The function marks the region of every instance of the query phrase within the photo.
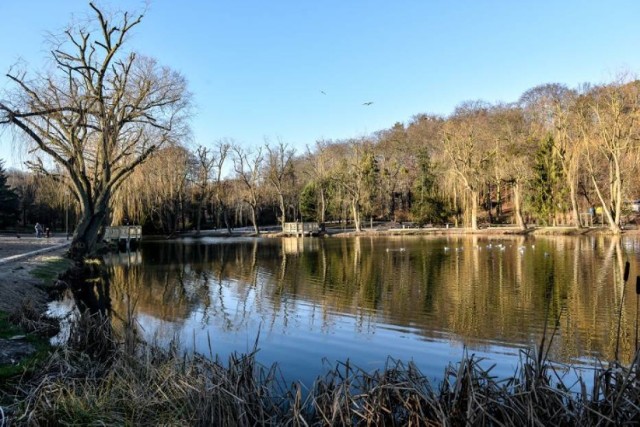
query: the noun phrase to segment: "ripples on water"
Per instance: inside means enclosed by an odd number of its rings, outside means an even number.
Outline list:
[[[185,349],[222,355],[251,350],[259,334],[259,360],[266,364],[279,362],[287,377],[311,381],[323,371],[323,363],[350,360],[364,369],[382,368],[387,357],[414,361],[430,377],[440,377],[446,364],[460,360],[465,348],[498,364],[494,374],[512,374],[521,348],[530,348],[540,341],[546,323],[551,329],[557,320],[558,328],[551,354],[555,360],[572,362],[613,357],[620,298],[626,292],[622,318],[622,357],[629,360],[635,345],[636,295],[630,284],[625,291],[621,279],[624,260],[632,263],[632,277],[640,273],[637,263],[640,246],[634,239],[617,240],[604,237],[503,237],[487,238],[469,237],[336,238],[318,239],[228,239],[208,238],[166,242],[145,242],[137,252],[113,254],[106,259],[111,271],[111,295],[114,318],[126,312],[126,301],[136,301],[137,318],[145,337],[167,343],[176,336]]]

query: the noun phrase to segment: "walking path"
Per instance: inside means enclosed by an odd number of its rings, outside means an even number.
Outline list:
[[[63,233],[46,238],[38,238],[30,235],[0,234],[0,311],[10,312],[18,307],[25,301],[31,301],[38,310],[42,311],[46,310],[47,293],[39,286],[43,281],[31,275],[30,271],[48,261],[64,255],[65,248],[70,244]]]
[[[2,234],[0,237],[0,266],[28,258],[48,252],[64,248],[70,244],[70,240],[67,240],[64,235],[54,235],[48,238],[37,238],[33,236]]]

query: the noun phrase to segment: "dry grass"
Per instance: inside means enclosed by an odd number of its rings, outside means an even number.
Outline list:
[[[182,355],[173,347],[166,350],[131,339],[116,338],[107,321],[98,314],[82,316],[74,330],[68,345],[56,351],[36,376],[24,380],[16,390],[12,405],[4,408],[5,414],[10,414],[12,425],[72,424],[77,425],[215,425],[235,426],[262,425],[375,425],[609,425],[637,424],[640,420],[640,383],[637,375],[638,357],[630,367],[615,363],[596,367],[590,389],[581,378],[565,385],[563,372],[536,352],[523,353],[518,370],[509,378],[495,378],[473,354],[447,367],[442,380],[435,382],[424,376],[413,363],[389,360],[383,369],[368,373],[347,362],[338,364],[307,389],[297,382],[286,388],[277,366],[265,367],[256,362],[256,351],[243,355],[234,354],[225,362],[214,356]]]
[[[49,337],[55,335],[59,330],[59,326],[56,321],[46,316],[37,308],[31,300],[23,300],[21,304],[12,311],[8,316],[8,321],[16,327],[27,333],[45,337]]]

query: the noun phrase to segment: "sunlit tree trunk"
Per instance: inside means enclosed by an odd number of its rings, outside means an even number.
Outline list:
[[[516,224],[520,229],[525,230],[527,227],[522,214],[521,187],[520,181],[515,181],[513,185],[513,192],[514,200],[513,204],[514,208],[514,213]]]

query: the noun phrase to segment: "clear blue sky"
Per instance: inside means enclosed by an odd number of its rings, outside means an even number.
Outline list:
[[[320,138],[335,139],[362,136],[391,126],[396,122],[408,122],[415,113],[449,114],[463,100],[514,101],[526,90],[541,83],[558,82],[573,86],[585,82],[597,83],[607,81],[621,69],[640,72],[640,1],[560,1],[538,1],[318,0],[224,0],[199,1],[151,0],[145,18],[128,43],[128,47],[154,57],[185,75],[194,96],[195,112],[192,122],[194,143],[206,145],[226,136],[248,146],[279,138],[300,151]],[[85,0],[0,0],[0,91],[11,87],[3,74],[20,58],[34,69],[41,67],[46,54],[45,33],[62,29],[73,17],[82,18],[91,12]],[[0,159],[5,159],[8,166],[17,166],[21,160],[10,153],[10,131],[0,134]],[[143,1],[101,0],[98,4],[117,9],[143,9]]]

